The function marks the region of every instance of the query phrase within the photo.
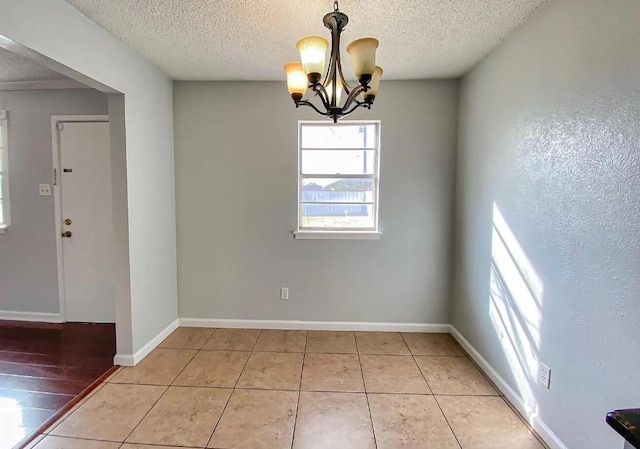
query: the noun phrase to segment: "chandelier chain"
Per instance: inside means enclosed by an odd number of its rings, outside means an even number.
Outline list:
[[[335,0],[334,3],[334,11],[339,11],[339,9],[338,0]]]

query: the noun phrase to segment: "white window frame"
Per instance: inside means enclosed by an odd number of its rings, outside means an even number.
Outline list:
[[[0,234],[5,234],[7,229],[11,225],[9,194],[9,176],[8,155],[9,151],[8,146],[8,128],[7,111],[0,110],[0,128],[2,128],[0,146],[2,149],[2,161],[0,175],[0,182],[3,213],[3,220],[0,224]]]
[[[297,229],[294,233],[295,239],[351,239],[376,240],[380,238],[381,234],[379,227],[379,214],[380,154],[381,150],[380,146],[381,122],[377,120],[356,120],[342,121],[337,124],[326,121],[310,121],[300,120],[298,124],[298,168],[297,172],[298,186],[297,208],[298,212]],[[373,204],[374,218],[374,226],[370,228],[319,228],[301,227],[302,219],[302,204],[303,178],[332,178],[341,179],[346,177],[351,178],[373,179],[374,189],[374,200]],[[367,150],[374,150],[375,159],[374,164],[374,173],[370,175],[343,175],[309,174],[302,174],[302,127],[307,126],[322,126],[326,127],[337,126],[371,125],[375,125],[375,147]],[[324,149],[333,151],[348,150],[354,150],[351,148],[338,148],[334,149]]]

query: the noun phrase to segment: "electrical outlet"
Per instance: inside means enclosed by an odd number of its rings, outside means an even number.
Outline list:
[[[281,287],[280,292],[281,293],[280,298],[282,300],[288,300],[289,298],[289,291],[288,287]]]
[[[540,363],[539,368],[539,383],[543,385],[548,389],[550,388],[550,382],[551,370],[549,367],[542,363]]]
[[[42,196],[51,196],[51,186],[48,184],[40,184],[39,187],[39,195]]]

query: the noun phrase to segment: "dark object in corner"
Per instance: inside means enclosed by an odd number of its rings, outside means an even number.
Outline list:
[[[624,410],[615,410],[606,414],[606,422],[632,445],[635,449],[640,449],[640,409],[628,409]]]

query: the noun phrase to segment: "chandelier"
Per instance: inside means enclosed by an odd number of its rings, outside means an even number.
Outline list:
[[[383,69],[375,65],[375,58],[379,40],[372,38],[360,38],[347,45],[346,50],[350,57],[354,73],[359,84],[351,88],[344,78],[340,56],[340,36],[348,22],[348,16],[339,11],[338,1],[334,1],[334,11],[325,15],[323,19],[324,24],[331,32],[331,50],[329,64],[323,78],[322,75],[325,68],[326,53],[329,43],[324,37],[314,35],[301,38],[297,43],[297,48],[300,53],[301,62],[292,62],[285,65],[288,90],[297,108],[302,105],[311,107],[320,114],[330,118],[335,123],[341,118],[351,113],[359,107],[370,109],[378,92]],[[309,88],[311,91],[309,97],[302,99]],[[347,96],[341,105],[342,92]]]

